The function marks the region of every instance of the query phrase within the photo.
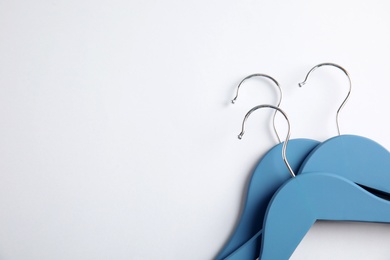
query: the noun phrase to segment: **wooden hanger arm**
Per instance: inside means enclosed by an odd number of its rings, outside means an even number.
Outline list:
[[[313,224],[318,220],[356,221],[365,222],[377,222],[390,223],[390,202],[386,200],[379,198],[360,187],[352,181],[334,174],[326,172],[317,173],[303,174],[291,179],[276,192],[268,207],[263,226],[263,241],[260,255],[262,260],[278,260],[289,259],[296,248]]]

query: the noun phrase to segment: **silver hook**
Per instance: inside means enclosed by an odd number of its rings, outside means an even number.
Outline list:
[[[311,72],[318,68],[322,66],[333,66],[343,71],[348,78],[349,82],[349,89],[348,93],[346,97],[338,109],[336,115],[336,122],[338,133],[338,135],[340,135],[339,120],[338,121],[339,113],[349,98],[351,92],[352,82],[351,84],[351,79],[347,71],[342,67],[336,64],[332,63],[322,63],[315,66],[310,70],[306,76],[304,81],[300,83],[298,83],[299,87],[301,87],[306,84],[307,79]]]
[[[263,108],[271,108],[276,110],[280,112],[285,118],[287,122],[288,126],[288,132],[282,148],[282,156],[283,160],[287,167],[292,177],[296,176],[287,160],[286,155],[286,150],[287,144],[290,138],[290,123],[288,118],[285,112],[279,108],[275,106],[269,105],[258,105],[253,108],[247,112],[243,121],[242,126],[242,130],[238,137],[241,140],[245,132],[245,124],[247,120],[251,113],[252,113],[258,109]]]
[[[269,79],[273,81],[278,88],[279,90],[280,96],[279,101],[277,105],[277,107],[279,107],[282,100],[282,92],[281,88],[279,84],[275,79],[268,75],[264,74],[256,73],[258,74],[252,74],[246,77],[241,81],[237,87],[236,95],[232,101],[231,100],[232,104],[235,104],[236,99],[237,100],[239,93],[240,86],[241,86],[244,81],[253,77],[264,77]],[[273,118],[273,127],[279,143],[281,143],[281,141],[276,128],[275,123],[275,118],[277,111],[275,111]]]

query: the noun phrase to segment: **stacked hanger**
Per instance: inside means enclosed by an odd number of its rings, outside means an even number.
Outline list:
[[[349,80],[349,93],[339,108],[336,115],[336,122],[339,135],[321,143],[317,141],[308,139],[297,139],[289,140],[290,134],[290,123],[285,112],[279,108],[282,97],[281,93],[278,106],[262,105],[252,108],[245,116],[239,138],[243,136],[245,128],[245,122],[253,112],[261,108],[271,108],[276,110],[274,116],[278,110],[285,118],[288,124],[288,134],[285,141],[272,148],[259,162],[250,180],[247,192],[246,201],[239,221],[231,237],[215,259],[238,259],[242,260],[259,258],[266,260],[288,259],[313,224],[317,220],[336,220],[390,223],[390,173],[386,173],[390,167],[390,153],[378,143],[363,137],[352,135],[340,135],[338,120],[339,113],[348,99],[351,92],[351,80],[346,70],[337,64],[331,63],[322,63],[310,69],[305,79],[299,86],[303,86],[312,72],[322,66],[332,66],[342,70]],[[256,76],[266,77],[272,80],[281,92],[278,82],[270,76],[263,74],[253,74],[243,79],[238,86],[236,96],[233,101],[237,99],[239,90],[242,83],[249,78]],[[274,129],[279,141],[280,139],[274,124]]]

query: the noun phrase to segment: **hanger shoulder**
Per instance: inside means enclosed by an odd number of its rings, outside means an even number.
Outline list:
[[[330,172],[344,177],[358,184],[385,192],[390,193],[390,165],[390,153],[383,147],[374,141],[364,137],[353,135],[342,135],[330,139],[320,144],[310,153],[302,164],[299,170],[299,174],[307,172],[319,171]]]
[[[269,205],[263,227],[263,241],[261,249],[261,259],[265,260],[284,259],[288,259],[311,227],[318,220],[358,221],[365,222],[390,222],[390,202],[377,197],[357,185],[353,182],[343,177],[327,172],[315,172],[317,173],[303,174],[291,179],[276,192]]]

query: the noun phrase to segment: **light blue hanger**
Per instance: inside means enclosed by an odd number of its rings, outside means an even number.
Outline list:
[[[390,202],[380,198],[370,193],[351,181],[343,177],[329,172],[312,172],[308,174],[303,174],[291,179],[277,191],[271,201],[267,211],[263,227],[264,227],[263,241],[261,249],[261,260],[284,260],[290,257],[298,245],[314,223],[318,220],[352,221],[367,222],[375,222],[390,223]]]
[[[247,198],[241,218],[233,234],[230,239],[216,259],[228,259],[233,260],[240,259],[256,259],[258,256],[261,242],[262,226],[264,215],[270,199],[275,192],[289,177],[288,171],[283,164],[280,156],[282,149],[282,144],[278,144],[267,153],[261,160],[255,170],[250,181],[247,193]],[[294,139],[289,142],[289,156],[292,169],[297,173],[303,161],[307,156],[320,142],[308,139]],[[334,63],[322,63],[313,67],[306,76],[305,81],[298,85],[303,86],[311,72],[322,66],[333,66],[340,69],[347,75],[350,83],[349,75],[346,70]],[[245,80],[254,76],[264,76],[270,78],[279,88],[281,92],[279,85],[275,80],[264,74],[253,74],[242,80],[238,86],[236,97],[232,100],[233,104],[239,93],[239,88]],[[347,101],[351,91],[351,83],[348,94],[338,109],[336,116],[336,123],[339,134],[340,132],[338,118],[339,113]],[[274,123],[274,129],[279,141],[281,140],[278,135]],[[253,110],[247,113],[246,119],[253,111]],[[276,110],[273,118],[275,121]],[[281,98],[278,105],[280,106]]]
[[[312,72],[319,67],[326,65],[334,66],[343,71],[348,78],[349,84],[349,92],[336,114],[336,120],[339,136],[334,137],[322,143],[312,150],[299,169],[298,174],[306,172],[320,171],[333,173],[346,178],[360,185],[385,192],[390,194],[390,186],[385,184],[390,183],[390,174],[388,173],[390,168],[390,159],[389,152],[379,144],[369,139],[363,137],[352,135],[340,135],[340,131],[338,123],[338,115],[340,110],[344,105],[348,98],[351,92],[351,80],[347,71],[339,65],[331,63],[322,63],[312,68],[306,76],[304,81],[298,85],[303,86]]]
[[[248,186],[245,204],[238,223],[234,231],[227,242],[219,253],[215,259],[228,259],[232,260],[237,259],[254,259],[258,256],[260,243],[260,237],[262,225],[262,221],[266,211],[267,206],[273,194],[283,183],[289,179],[290,173],[285,167],[281,155],[283,144],[278,144],[271,149],[259,162],[251,178]],[[298,171],[301,164],[306,157],[320,142],[308,139],[292,139],[289,144],[289,156],[292,169]],[[280,99],[277,107],[281,104],[282,93],[278,82],[273,78],[265,74],[252,74],[242,80],[238,86],[236,96],[232,101],[233,104],[238,97],[240,85],[247,79],[257,76],[265,77],[272,80],[279,89],[280,93]],[[264,106],[257,106],[249,111],[246,115],[242,125],[243,129],[239,136],[240,140],[244,132],[244,126],[247,119],[252,112]],[[274,124],[274,129],[279,141],[280,139]],[[277,108],[268,105],[265,107]]]
[[[280,155],[282,150],[282,144],[278,144],[273,148],[261,159],[256,168],[249,183],[245,205],[240,220],[228,242],[218,255],[216,259],[228,259],[233,260],[250,259],[254,259],[258,257],[261,242],[262,226],[264,216],[270,199],[278,188],[286,181],[288,180],[289,176],[287,169],[283,165]],[[320,142],[309,139],[292,139],[289,144],[289,156],[292,169],[297,172],[303,162],[308,155]],[[348,77],[350,81],[347,71],[337,64],[331,63],[322,63],[313,67],[306,76],[305,81],[298,85],[303,86],[311,72],[320,67],[325,66],[333,66],[342,70]],[[278,87],[280,91],[280,97],[282,96],[281,90],[277,81],[265,74],[253,74],[243,79],[238,86],[236,96],[232,101],[234,103],[238,96],[240,86],[245,80],[255,76],[264,76],[270,78]],[[340,134],[338,118],[339,113],[347,101],[351,91],[351,83],[348,94],[338,109],[336,115],[336,123],[339,134]],[[256,109],[247,113],[243,123],[243,130],[246,118]],[[280,143],[280,139],[274,124],[274,129]],[[280,100],[278,106],[281,104],[281,97]],[[275,122],[275,116],[277,111],[275,111],[274,118]]]
[[[374,194],[369,192],[345,177],[329,172],[302,172],[301,174],[289,180],[275,193],[268,206],[263,225],[263,237],[260,255],[262,260],[284,260],[289,258],[313,224],[318,220],[356,221],[363,222],[375,222],[390,223],[390,201],[382,199]],[[385,180],[384,186],[390,186],[390,177],[382,179],[375,179],[371,182],[381,182]],[[291,171],[291,168],[285,159],[286,167]],[[387,160],[390,161],[390,156],[387,151]],[[379,148],[380,153],[386,154]],[[366,164],[372,164],[368,160]],[[288,136],[285,142],[287,145]],[[381,167],[387,167],[387,164]],[[282,149],[286,149],[285,145]],[[294,176],[294,172],[290,175]]]

